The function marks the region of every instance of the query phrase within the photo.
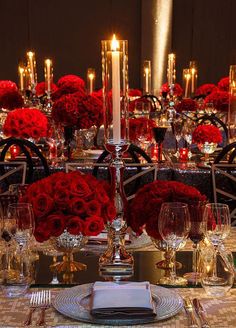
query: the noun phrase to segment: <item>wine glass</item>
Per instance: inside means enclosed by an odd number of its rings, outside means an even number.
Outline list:
[[[204,216],[207,223],[206,226],[206,236],[212,244],[214,248],[212,256],[212,269],[209,273],[209,270],[204,272],[202,279],[202,284],[205,289],[209,294],[216,295],[221,295],[225,294],[225,288],[227,284],[228,277],[222,275],[222,271],[220,267],[221,262],[223,245],[223,241],[229,236],[231,224],[230,213],[228,205],[219,203],[210,203],[205,205]],[[224,271],[230,273],[231,269],[227,269],[228,270]],[[223,262],[228,262],[223,259]],[[225,257],[223,253],[223,258]],[[229,288],[231,284],[230,282]]]
[[[190,160],[192,157],[191,147],[192,143],[192,133],[195,127],[194,121],[189,119],[185,121],[182,132],[183,136],[183,137],[187,143],[188,149],[188,159]]]
[[[179,202],[168,202],[162,204],[159,216],[158,223],[158,227],[160,235],[167,244],[167,248],[173,250],[173,255],[172,260],[173,264],[172,267],[172,271],[170,275],[170,278],[166,278],[166,284],[175,285],[181,285],[186,284],[186,279],[182,277],[176,277],[175,252],[183,245],[187,238],[190,230],[190,217],[188,208],[187,204]]]
[[[196,284],[199,282],[200,278],[200,272],[199,268],[200,254],[199,243],[205,238],[206,224],[206,220],[203,214],[205,202],[199,201],[191,201],[188,205],[190,214],[191,226],[190,230],[189,235],[190,240],[193,242],[193,272],[186,273],[184,276],[187,280],[192,282]]]
[[[173,127],[174,133],[176,140],[176,151],[175,155],[178,159],[180,154],[179,151],[179,143],[182,137],[182,132],[184,124],[184,120],[180,116],[176,118],[175,118],[173,122]]]

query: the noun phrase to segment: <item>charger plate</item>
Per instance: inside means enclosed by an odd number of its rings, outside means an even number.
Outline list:
[[[85,284],[66,289],[65,289],[58,293],[58,294],[53,301],[52,304],[57,311],[66,316],[79,321],[86,322],[94,324],[100,324],[112,326],[119,325],[132,325],[156,322],[170,318],[177,314],[183,307],[183,302],[181,297],[173,290],[154,285],[151,285],[151,290],[155,308],[157,313],[155,317],[145,318],[136,318],[114,319],[104,319],[92,317],[90,314],[91,299],[91,295],[92,289],[93,284]]]

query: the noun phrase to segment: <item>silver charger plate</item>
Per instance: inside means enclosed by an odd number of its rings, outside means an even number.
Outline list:
[[[52,304],[57,311],[66,316],[79,321],[95,324],[100,324],[113,326],[118,325],[132,325],[156,322],[170,318],[177,314],[181,310],[183,306],[183,302],[181,297],[174,291],[170,289],[164,288],[159,286],[151,285],[151,289],[154,305],[156,308],[156,316],[148,318],[142,318],[112,319],[100,319],[90,316],[91,296],[92,288],[93,284],[85,284],[66,289],[65,289],[58,293],[58,294],[53,301]]]

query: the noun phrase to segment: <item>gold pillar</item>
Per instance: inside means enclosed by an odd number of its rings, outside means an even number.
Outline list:
[[[166,76],[167,64],[167,59],[168,55],[171,51],[172,18],[173,0],[142,0],[142,30],[141,65],[144,60],[151,60],[152,66],[152,93],[158,96],[161,85],[167,80]]]

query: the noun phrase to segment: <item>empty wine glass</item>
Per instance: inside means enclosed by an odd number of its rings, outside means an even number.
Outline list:
[[[178,159],[180,154],[179,151],[179,143],[182,137],[182,131],[184,124],[184,120],[180,116],[176,118],[175,118],[173,122],[173,127],[174,133],[176,140],[176,151],[175,155]]]
[[[172,271],[170,277],[166,279],[166,284],[175,285],[181,285],[186,284],[186,279],[182,277],[176,277],[175,252],[181,247],[186,240],[188,236],[190,229],[190,217],[188,208],[188,204],[177,202],[169,203],[163,203],[160,212],[158,222],[158,227],[160,235],[167,244],[167,248],[173,250],[172,264]]]
[[[192,133],[195,127],[193,120],[187,119],[184,124],[182,132],[183,137],[187,143],[188,149],[188,159],[190,160],[192,157],[191,147],[192,143]]]

